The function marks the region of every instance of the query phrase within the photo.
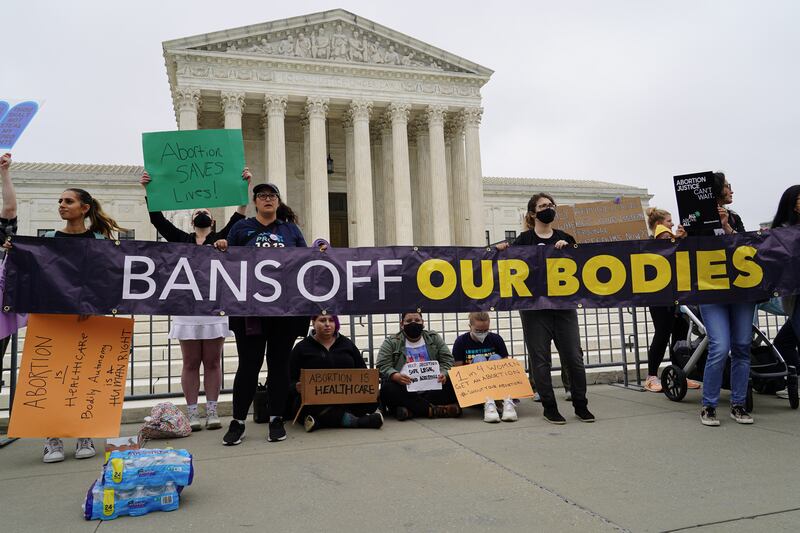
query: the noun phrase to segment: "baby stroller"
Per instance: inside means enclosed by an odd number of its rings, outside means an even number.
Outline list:
[[[661,380],[664,394],[672,401],[680,401],[685,397],[687,390],[687,378],[702,381],[707,354],[708,339],[705,327],[698,316],[698,310],[682,305],[678,308],[685,320],[689,322],[689,328],[686,339],[681,339],[674,343],[671,364],[662,371]],[[798,382],[797,369],[787,364],[779,352],[759,328],[753,324],[753,337],[751,348],[750,386],[747,393],[746,410],[753,411],[753,389],[761,393],[772,393],[787,388],[791,409],[797,409],[800,402],[798,395]],[[730,358],[728,358],[723,376],[722,388],[730,390]]]

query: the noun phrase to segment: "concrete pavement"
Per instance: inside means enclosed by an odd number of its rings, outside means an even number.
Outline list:
[[[554,427],[543,420],[540,405],[525,399],[518,409],[520,419],[517,423],[485,424],[478,410],[469,410],[462,419],[388,421],[382,430],[323,430],[307,435],[300,426],[288,426],[289,438],[282,443],[266,443],[266,426],[249,423],[243,445],[230,448],[221,446],[223,431],[202,431],[182,440],[150,442],[148,447],[185,447],[195,455],[195,484],[185,489],[178,511],[103,522],[85,522],[79,513],[86,490],[101,470],[101,456],[80,462],[70,457],[74,441],[67,439],[68,460],[47,466],[41,462],[41,440],[20,440],[0,450],[0,532],[25,532],[254,531],[580,531],[793,531],[800,528],[796,460],[800,443],[800,412],[789,409],[787,401],[771,396],[755,395],[754,426],[740,426],[726,416],[728,393],[723,391],[720,428],[702,427],[699,421],[699,391],[690,391],[683,403],[672,403],[663,396],[598,384],[589,388],[590,407],[599,420],[591,425],[573,418],[569,402],[559,402],[568,424]],[[124,426],[122,435],[135,433],[137,425]]]

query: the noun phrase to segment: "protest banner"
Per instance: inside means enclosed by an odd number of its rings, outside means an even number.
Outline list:
[[[463,408],[469,406],[483,404],[487,399],[500,400],[508,398],[526,398],[534,395],[531,385],[521,363],[512,357],[503,359],[469,364],[451,368],[448,373],[457,397],[459,405]]]
[[[248,184],[242,178],[242,172],[245,166],[243,142],[241,130],[196,130],[142,133],[142,142],[145,168],[152,180],[147,186],[148,210],[154,211],[246,205],[248,201]]]
[[[767,231],[669,241],[656,239],[585,244],[558,250],[553,246],[514,246],[502,251],[492,248],[442,247],[328,248],[324,253],[314,248],[268,248],[230,247],[226,252],[192,244],[90,239],[55,239],[15,236],[7,261],[4,312],[37,313],[263,316],[388,313],[418,308],[423,312],[463,312],[484,310],[559,309],[716,303],[767,300],[772,297],[800,293],[800,225]]]
[[[300,377],[302,402],[305,405],[322,405],[372,403],[377,402],[379,373],[377,369],[302,369]]]
[[[573,235],[578,243],[613,242],[631,240],[647,239],[649,235],[640,198],[630,197],[622,197],[616,200],[581,203],[572,205],[575,228]]]
[[[680,224],[690,236],[709,234],[719,235],[723,233],[721,223],[717,209],[717,201],[714,194],[712,185],[713,181],[713,171],[674,176],[674,183],[680,220]]]
[[[418,392],[432,390],[442,390],[442,384],[437,380],[440,373],[440,366],[438,361],[423,361],[419,362],[411,362],[404,365],[403,371],[413,382],[407,385],[408,392]]]
[[[124,391],[133,331],[133,319],[93,316],[82,320],[74,315],[32,315],[29,320],[8,432],[12,437],[119,437]]]
[[[0,100],[0,149],[12,149],[21,135],[40,108],[40,102],[28,100],[29,101],[22,101]]]

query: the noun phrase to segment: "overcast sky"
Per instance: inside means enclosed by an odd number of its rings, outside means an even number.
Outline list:
[[[484,116],[481,131],[483,173],[487,176],[594,179],[643,186],[656,195],[650,203],[675,211],[672,175],[707,170],[724,170],[734,188],[734,205],[749,229],[771,218],[782,190],[800,181],[800,30],[800,1],[676,1],[436,1],[354,2],[282,1],[56,1],[4,0],[3,7],[0,97],[45,99],[45,106],[15,147],[14,160],[32,162],[142,164],[140,132],[176,129],[161,48],[162,41],[316,12],[340,7],[495,70],[483,93]]]

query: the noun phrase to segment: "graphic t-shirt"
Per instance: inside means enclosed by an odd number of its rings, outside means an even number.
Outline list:
[[[453,344],[452,354],[456,362],[460,361],[466,364],[470,364],[476,356],[482,356],[488,359],[493,355],[498,355],[502,357],[508,357],[508,353],[507,348],[503,339],[500,335],[492,332],[489,333],[483,343],[476,341],[468,332],[459,336]]]
[[[237,222],[228,232],[228,244],[234,246],[248,246],[274,248],[293,247],[306,247],[307,245],[300,230],[294,223],[277,220],[267,226],[262,225],[256,218],[250,218]]]
[[[413,342],[407,339],[405,340],[406,350],[406,363],[417,362],[424,362],[431,361],[428,352],[427,347],[423,338]]]

